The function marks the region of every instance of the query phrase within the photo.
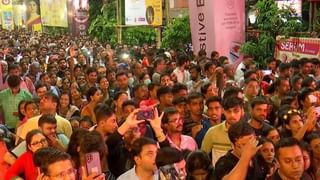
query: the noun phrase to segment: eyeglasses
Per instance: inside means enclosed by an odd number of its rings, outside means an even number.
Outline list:
[[[40,144],[44,145],[42,144],[47,144],[47,140],[45,139],[46,138],[42,139],[39,141],[31,143],[32,146],[36,146]]]
[[[73,169],[70,169],[66,171],[61,172],[55,175],[47,175],[50,177],[60,179],[64,179],[66,177],[75,176],[77,174],[77,170],[72,168]]]

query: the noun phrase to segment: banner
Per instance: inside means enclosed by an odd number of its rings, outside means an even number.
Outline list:
[[[190,21],[192,37],[192,42],[195,55],[199,50],[203,49],[209,54],[213,51],[217,51],[223,56],[228,56],[236,60],[236,59],[240,57],[233,57],[238,55],[238,46],[245,41],[245,4],[244,0],[223,0],[225,1],[217,0],[189,0],[189,9]]]
[[[163,16],[162,11],[162,0],[125,0],[125,24],[128,25],[152,25],[157,26],[162,25],[162,20]]]
[[[279,9],[283,9],[289,7],[293,8],[297,14],[297,16],[301,17],[302,15],[302,0],[275,0],[275,1],[277,4]]]
[[[277,36],[276,46],[275,51],[275,58],[280,60],[283,62],[290,62],[294,59],[298,59],[298,60],[304,57],[309,58],[320,58],[320,39],[318,38],[302,38],[292,37],[288,38],[288,39],[282,36]]]
[[[68,1],[68,19],[69,27],[70,31],[73,36],[87,35],[87,31],[89,24],[89,0],[75,0],[71,1]]]
[[[40,4],[41,10],[41,15],[42,25],[47,26],[66,27],[68,26],[67,13],[67,0],[41,0]]]
[[[23,19],[23,21],[28,30],[37,31],[42,31],[42,27],[41,20],[40,11],[39,0],[24,0],[23,5],[24,6],[26,11],[25,16]]]
[[[0,3],[1,11],[1,20],[2,28],[8,30],[13,30],[14,28],[13,14],[12,1],[10,0],[1,0],[1,5]]]
[[[22,27],[24,25],[23,22],[23,17],[25,14],[25,7],[24,9],[25,5],[24,7],[23,2],[22,0],[13,0],[12,2],[13,8],[13,12],[14,16],[13,17],[14,21],[14,25],[20,27]]]

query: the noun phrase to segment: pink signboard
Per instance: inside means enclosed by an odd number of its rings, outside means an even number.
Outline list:
[[[245,4],[244,0],[223,0],[225,1],[217,0],[189,0],[189,7],[190,19],[192,38],[192,42],[195,54],[202,49],[206,50],[207,54],[209,54],[213,51],[218,51],[221,55],[228,56],[234,58],[233,56],[239,54],[234,52],[236,45],[242,44],[245,40]]]
[[[278,36],[277,38],[275,52],[275,58],[279,59],[283,62],[290,62],[294,59],[300,59],[304,57],[309,58],[320,58],[320,39],[314,38],[299,38],[295,37],[285,38],[281,36]]]

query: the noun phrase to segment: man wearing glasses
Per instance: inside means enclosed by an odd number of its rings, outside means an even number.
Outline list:
[[[171,108],[166,108],[164,111],[164,115],[162,121],[162,122],[167,133],[167,138],[169,142],[171,147],[181,150],[187,149],[188,150],[193,151],[198,149],[197,145],[195,141],[192,137],[185,135],[182,134],[184,121],[183,119],[176,108],[170,107]]]

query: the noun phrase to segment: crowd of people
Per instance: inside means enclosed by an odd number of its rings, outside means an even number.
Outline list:
[[[229,59],[215,51],[210,54],[203,50],[191,55],[182,50],[158,49],[154,45],[131,46],[119,44],[113,47],[88,37],[73,37],[66,35],[54,35],[32,33],[20,30],[12,32],[0,31],[0,103],[1,107],[0,120],[0,178],[5,180],[18,179],[37,180],[41,179],[122,180],[222,180],[232,180],[237,179],[260,180],[315,180],[320,179],[320,60],[307,58],[294,59],[289,63],[272,58],[266,59],[266,67],[257,66],[253,57],[244,55],[240,64],[231,63]],[[98,154],[97,159],[93,158],[93,154]]]

